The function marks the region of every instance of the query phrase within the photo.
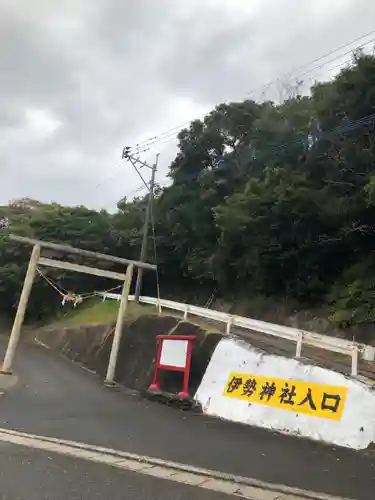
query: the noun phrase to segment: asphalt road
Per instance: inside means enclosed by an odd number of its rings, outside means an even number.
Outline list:
[[[360,500],[373,500],[375,488],[375,455],[374,451],[357,452],[341,449],[336,449],[306,440],[279,435],[260,429],[243,426],[180,411],[143,400],[139,397],[103,387],[97,377],[51,352],[36,346],[22,345],[17,355],[15,371],[20,377],[20,382],[14,390],[0,399],[0,426],[47,436],[69,439],[189,464],[258,479],[264,481]],[[118,471],[109,474],[123,474]],[[92,467],[86,464],[81,467]],[[142,477],[140,481],[148,481]]]
[[[195,488],[163,479],[155,478],[131,472],[127,472],[105,465],[25,448],[19,446],[2,444],[0,446],[0,499],[5,500],[149,500],[189,500],[193,498],[199,500],[231,500],[232,497],[207,490]]]

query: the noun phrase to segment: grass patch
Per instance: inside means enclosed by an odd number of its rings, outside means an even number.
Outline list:
[[[96,298],[86,300],[75,308],[69,305],[62,308],[54,320],[50,322],[49,327],[71,327],[94,324],[108,324],[116,321],[119,306],[119,302],[115,300],[109,300],[103,301]],[[129,302],[126,315],[126,319],[134,320],[143,315],[158,314],[157,308],[152,305],[138,304],[134,302]],[[205,322],[204,318],[188,317],[186,321],[190,323],[198,326],[208,333],[215,333],[220,331],[213,325]],[[179,312],[163,309],[161,316],[172,316],[182,320],[182,316]]]
[[[119,306],[119,302],[114,300],[109,300],[103,301],[95,299],[86,300],[75,308],[67,306],[60,313],[53,323],[54,325],[61,326],[74,326],[94,324],[105,324],[117,321],[116,320]],[[157,314],[157,309],[153,306],[137,304],[133,302],[129,302],[126,317],[130,319],[135,319],[140,316],[146,314]]]

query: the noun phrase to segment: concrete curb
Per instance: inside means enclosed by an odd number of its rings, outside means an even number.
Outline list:
[[[104,447],[81,443],[74,441],[32,434],[1,428],[0,434],[5,435],[28,439],[36,439],[40,442],[70,447],[72,449],[95,453],[104,453],[109,456],[138,464],[139,472],[142,472],[141,465],[146,465],[157,469],[164,468],[175,473],[169,471],[169,475],[182,474],[189,474],[193,476],[201,478],[205,482],[216,481],[221,484],[222,491],[235,487],[235,491],[231,491],[231,494],[250,499],[279,500],[350,500],[345,498],[333,496],[322,493],[312,492],[282,485],[267,483],[254,479],[220,472],[216,471],[146,456],[139,455]],[[241,488],[252,488],[251,496],[241,494]],[[167,476],[159,476],[167,478]]]

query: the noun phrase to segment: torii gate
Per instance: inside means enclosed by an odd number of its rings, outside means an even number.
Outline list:
[[[117,317],[116,326],[109,361],[106,378],[106,383],[114,383],[114,378],[117,359],[122,333],[123,324],[128,302],[128,298],[133,274],[134,267],[149,270],[157,271],[157,266],[152,264],[127,259],[111,255],[94,252],[73,247],[63,244],[52,243],[11,234],[10,239],[16,242],[28,244],[33,246],[32,252],[25,278],[22,291],[7,348],[0,374],[7,375],[12,375],[12,367],[29,298],[35,277],[38,265],[73,271],[123,281],[124,283]],[[41,251],[43,248],[66,253],[79,255],[120,264],[127,265],[126,274],[77,264],[64,261],[47,258],[41,256]]]

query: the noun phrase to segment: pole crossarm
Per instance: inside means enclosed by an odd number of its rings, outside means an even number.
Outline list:
[[[95,275],[96,276],[108,278],[121,281],[125,281],[125,274],[96,268],[72,263],[64,261],[40,257],[38,264],[42,266],[51,267],[60,269],[73,271],[85,274]]]
[[[139,163],[141,166],[146,167],[152,170],[153,166],[143,161],[131,154],[129,149],[125,148],[123,150],[122,159],[132,160],[132,162],[133,164],[133,161]]]
[[[10,234],[9,236],[10,240],[35,246],[38,245],[42,248],[79,255],[100,260],[126,265],[132,264],[134,266],[143,269],[156,271],[157,267],[158,266],[144,262],[136,261],[120,257],[109,255],[81,249],[70,246],[71,245],[60,244],[42,241],[26,237]]]

